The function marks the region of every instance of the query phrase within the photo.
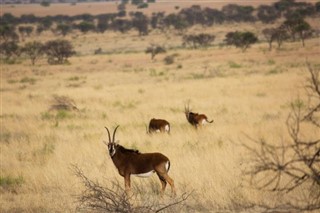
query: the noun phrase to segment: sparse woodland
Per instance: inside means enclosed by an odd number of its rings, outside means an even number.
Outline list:
[[[102,14],[90,14],[80,10],[77,15],[31,15],[26,12],[18,16],[13,11],[21,9],[20,5],[5,6],[1,13],[0,31],[1,81],[0,194],[0,212],[7,212],[317,212],[320,208],[320,73],[319,51],[320,2],[308,1],[281,0],[253,6],[226,2],[222,5],[200,3],[187,8],[167,2],[168,12],[154,11],[157,5],[162,9],[164,2],[150,1],[144,5],[132,5],[126,1],[105,3],[114,7],[114,11]],[[113,164],[104,141],[108,138],[104,126],[112,128],[120,124],[116,139],[122,146],[142,152],[160,152],[169,157],[171,164],[169,174],[175,181],[177,196],[172,198],[168,186],[163,198],[159,197],[160,185],[157,175],[146,179],[131,177],[133,195],[125,195],[123,179]],[[215,121],[197,129],[189,124],[183,111],[187,103],[194,112],[204,113]],[[161,118],[170,122],[170,134],[146,134],[146,127],[151,118]],[[43,8],[54,10],[58,6],[51,4]],[[78,3],[71,6],[75,9],[82,6]]]

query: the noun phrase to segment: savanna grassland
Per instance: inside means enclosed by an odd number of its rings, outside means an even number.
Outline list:
[[[259,33],[264,26],[259,22],[252,24],[228,24],[216,26],[208,29],[200,26],[193,27],[190,32],[206,31],[217,35],[214,45],[205,49],[191,49],[181,47],[181,37],[172,31],[165,33],[154,31],[146,36],[141,37],[134,31],[123,34],[117,32],[93,33],[83,34],[76,32],[65,37],[74,45],[77,55],[70,58],[68,64],[49,66],[44,58],[33,66],[28,59],[20,59],[16,64],[1,64],[1,159],[0,163],[2,182],[7,181],[0,188],[0,212],[77,212],[76,197],[84,187],[72,171],[72,164],[81,168],[86,176],[102,185],[112,187],[112,180],[123,184],[123,178],[119,175],[108,154],[107,148],[102,141],[108,141],[105,125],[111,129],[120,124],[116,137],[120,144],[128,148],[138,149],[142,152],[160,152],[168,156],[171,161],[170,175],[175,181],[178,195],[192,192],[181,212],[211,212],[240,211],[240,206],[254,202],[275,205],[287,198],[280,194],[256,190],[248,181],[248,177],[243,174],[247,166],[247,152],[239,143],[251,144],[250,138],[262,138],[273,143],[290,140],[285,123],[290,109],[290,103],[297,99],[306,97],[304,86],[308,76],[306,61],[319,69],[320,38],[307,39],[305,48],[298,42],[287,42],[279,49],[268,50],[268,44],[263,40],[246,51],[220,45],[226,32],[232,29],[247,29]],[[150,179],[131,178],[134,193],[138,193],[141,201],[159,199],[160,182],[154,174]],[[215,122],[197,130],[188,124],[183,112],[188,102],[193,111],[205,114]],[[171,134],[146,135],[146,126],[152,117],[167,119],[171,124]],[[73,99],[79,111],[49,110],[53,103],[53,96],[64,96]],[[164,45],[167,49],[167,53],[157,55],[153,61],[144,51],[152,43]],[[56,37],[50,32],[45,32],[39,37],[28,37],[24,42],[35,40],[47,41]],[[174,55],[174,62],[166,65],[163,60],[167,55]],[[163,203],[171,200],[170,186],[167,188]],[[304,134],[320,136],[319,132],[309,129]],[[103,48],[104,54],[93,55],[96,48]],[[319,20],[310,20],[311,25],[319,28]],[[299,190],[292,195],[299,196]],[[259,212],[258,208],[249,211]]]

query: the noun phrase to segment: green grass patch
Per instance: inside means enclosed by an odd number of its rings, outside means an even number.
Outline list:
[[[18,81],[13,79],[9,79],[8,81],[7,79],[7,83],[12,84],[19,82]]]
[[[274,65],[275,63],[276,62],[272,59],[269,59],[267,62],[268,65]]]
[[[266,97],[266,93],[260,92],[255,95],[258,97]]]
[[[41,119],[44,120],[62,120],[70,118],[74,117],[73,116],[71,112],[64,110],[58,110],[55,114],[51,112],[45,112],[41,113]]]
[[[71,112],[69,112],[65,110],[59,110],[56,115],[55,118],[61,120],[65,119],[70,118],[72,117],[70,113]]]
[[[136,101],[130,101],[125,103],[123,102],[117,101],[112,104],[114,108],[115,107],[125,110],[123,109],[133,109],[137,107],[138,102]]]
[[[43,112],[45,113],[41,113],[41,119],[44,120],[50,120],[54,118],[54,115],[48,112]]]
[[[20,82],[21,83],[27,83],[32,84],[32,85],[36,83],[36,79],[27,77],[25,77],[21,79]]]
[[[25,182],[23,176],[19,175],[18,177],[14,177],[9,175],[10,176],[2,176],[1,174],[0,179],[0,186],[4,188],[8,188],[18,186],[20,186]]]
[[[242,65],[235,63],[237,62],[229,61],[228,63],[229,67],[233,69],[237,69],[242,67]]]
[[[5,131],[1,131],[0,134],[1,141],[4,142],[9,143],[10,140],[12,136],[10,132]]]
[[[32,154],[35,161],[36,162],[40,163],[40,165],[44,165],[47,161],[50,156],[54,153],[55,147],[54,143],[50,142],[46,142],[48,143],[43,144],[43,146],[35,150],[34,150]]]
[[[149,70],[149,75],[152,77],[157,77],[164,76],[166,74],[165,71],[157,71],[157,70],[152,68],[152,69]]]
[[[205,75],[204,74],[196,73],[191,73],[192,78],[195,79],[201,79],[205,78]]]
[[[70,81],[76,81],[80,80],[80,77],[76,76],[74,76],[67,79]]]
[[[270,75],[279,74],[283,72],[283,69],[282,68],[277,66],[277,67],[274,68],[269,70],[267,73],[267,75]]]

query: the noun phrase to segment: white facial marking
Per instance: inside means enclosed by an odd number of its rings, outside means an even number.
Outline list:
[[[115,146],[113,143],[108,145],[109,152],[111,157],[113,157],[116,152]]]
[[[131,174],[139,177],[144,177],[145,178],[151,176],[154,172],[154,170],[152,170],[149,172],[138,174]]]

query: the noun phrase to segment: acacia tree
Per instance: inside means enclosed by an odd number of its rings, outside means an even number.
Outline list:
[[[19,56],[21,52],[21,49],[16,42],[12,41],[8,41],[0,44],[0,55],[3,56],[3,59],[8,62],[14,62],[14,58]]]
[[[47,53],[48,59],[48,63],[51,64],[62,64],[68,61],[68,58],[75,54],[75,52],[71,43],[67,40],[62,39],[58,39],[56,40],[48,41],[44,47],[46,55]]]
[[[285,29],[280,26],[281,27],[276,28],[275,32],[274,30],[274,35],[276,42],[277,40],[278,48],[280,48],[284,41],[289,39],[291,37],[288,34],[288,33]]]
[[[131,4],[136,5],[142,4],[144,1],[142,0],[131,0]]]
[[[33,27],[31,26],[20,26],[19,25],[18,30],[22,38],[23,41],[24,39],[24,37],[27,36],[29,37],[33,31]]]
[[[273,50],[272,49],[272,43],[275,39],[275,33],[276,29],[274,28],[266,28],[262,30],[262,33],[267,41],[269,45],[269,51]]]
[[[28,56],[30,59],[33,66],[37,60],[43,55],[45,51],[44,52],[44,47],[43,43],[36,41],[32,41],[34,42],[29,42],[25,44],[26,45],[22,48],[22,52]]]
[[[312,29],[308,22],[307,22],[303,20],[301,20],[295,27],[294,31],[297,33],[302,43],[303,48],[305,45],[305,39],[310,36],[310,35],[312,31]]]
[[[225,17],[224,13],[219,10],[206,7],[203,11],[205,18],[205,23],[207,26],[211,26],[215,24],[221,24],[225,21]]]
[[[207,47],[214,41],[215,37],[214,35],[203,33],[195,35],[185,35],[183,38],[183,44],[185,45],[189,45],[193,48],[203,47],[201,48]]]
[[[155,13],[152,13],[151,20],[150,19],[150,24],[153,29],[158,29],[163,30],[164,26],[164,21],[165,13],[163,12],[159,12]]]
[[[72,27],[71,27],[70,23],[59,23],[56,28],[55,30],[56,32],[61,34],[61,35],[65,36],[72,31]]]
[[[112,20],[111,27],[114,31],[120,31],[121,33],[125,33],[129,31],[130,29],[131,31],[132,26],[132,22],[130,20],[122,19],[117,18],[117,19]]]
[[[260,7],[259,5],[258,9],[257,16],[261,22],[266,23],[272,23],[277,19],[280,17],[280,12],[276,10],[273,6],[265,5],[261,5]]]
[[[237,48],[240,48],[242,51],[243,52],[253,44],[257,42],[258,40],[258,38],[251,32],[241,32],[237,31],[235,32],[230,32],[226,34],[226,36],[225,41],[227,45],[233,45]]]
[[[148,30],[149,20],[147,16],[140,12],[136,12],[132,14],[131,13],[132,19],[132,26],[138,30],[139,34],[139,36],[148,35]]]
[[[255,18],[252,13],[254,12],[254,8],[251,6],[242,6],[235,4],[230,4],[223,6],[221,10],[223,13],[227,21],[236,22],[242,22],[240,21],[247,22],[254,22],[255,20]]]
[[[304,20],[305,19],[299,18],[291,18],[286,20],[285,20],[282,25],[283,28],[287,30],[287,31],[291,36],[292,40],[296,40],[296,35],[298,34],[299,37],[302,42],[303,47],[305,44],[304,42],[307,37],[311,34],[312,29],[309,23]]]
[[[177,30],[179,34],[183,34],[184,31],[190,26],[183,16],[178,14],[172,13],[171,13],[164,18],[163,22],[165,26],[165,27],[170,28],[171,26],[176,30]]]
[[[6,23],[0,23],[0,33],[1,43],[10,42],[8,41],[13,41],[15,42],[19,40],[19,36],[18,35],[15,31],[15,25],[10,24]]]
[[[320,208],[320,111],[320,69],[314,69],[311,65],[307,63],[308,70],[310,75],[305,88],[307,92],[307,96],[306,101],[299,99],[290,104],[291,110],[287,118],[286,124],[290,138],[289,142],[281,140],[279,143],[271,143],[263,139],[259,140],[250,138],[252,145],[242,144],[249,152],[248,158],[249,168],[245,173],[251,177],[251,183],[260,190],[269,190],[275,193],[285,192],[288,197],[296,191],[303,195],[301,198],[295,197],[285,204],[281,204],[276,207],[270,207],[266,205],[267,208],[281,208],[299,210],[319,210]]]
[[[94,31],[96,28],[93,22],[87,21],[83,21],[81,22],[76,26],[81,32],[85,34],[86,33],[90,31]]]
[[[267,28],[263,29],[262,33],[267,41],[269,45],[269,49],[271,52],[272,48],[272,42],[276,41],[278,45],[278,48],[280,48],[283,42],[284,41],[288,39],[289,37],[286,30],[281,27],[277,27],[279,28]]]

